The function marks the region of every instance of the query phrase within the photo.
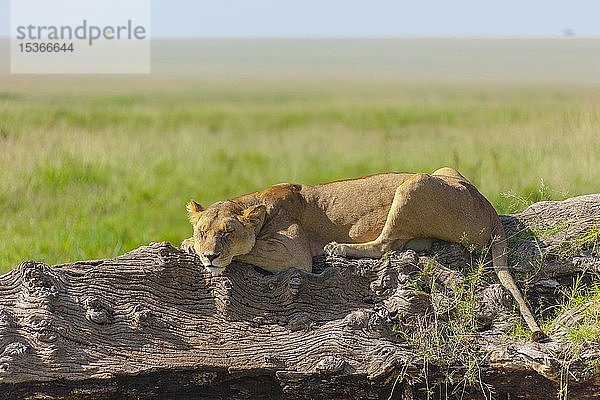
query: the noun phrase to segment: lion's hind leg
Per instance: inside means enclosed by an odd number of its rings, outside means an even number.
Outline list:
[[[415,221],[418,216],[410,215],[410,207],[406,206],[415,200],[415,193],[418,192],[424,183],[432,178],[426,174],[416,174],[406,181],[397,188],[392,204],[389,211],[382,231],[376,239],[369,242],[357,244],[345,244],[331,243],[325,247],[325,253],[355,258],[379,258],[388,251],[403,248],[405,245],[418,237],[413,234]]]
[[[341,244],[333,242],[326,245],[324,251],[328,254],[341,256],[351,258],[381,258],[388,250],[403,248],[403,243],[397,243],[393,246],[386,245],[381,242],[377,239],[369,242],[356,244]]]

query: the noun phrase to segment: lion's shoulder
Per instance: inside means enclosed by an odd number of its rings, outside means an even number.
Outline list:
[[[276,210],[280,208],[297,207],[301,206],[303,199],[301,193],[302,189],[302,185],[289,183],[281,183],[272,186],[261,191],[253,193],[251,197],[254,197],[254,202],[266,205],[269,210]]]

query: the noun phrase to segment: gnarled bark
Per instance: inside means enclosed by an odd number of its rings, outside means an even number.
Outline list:
[[[566,292],[576,281],[581,289],[598,282],[595,273],[599,272],[598,235],[600,228],[600,195],[587,195],[559,202],[538,202],[519,214],[502,217],[510,245],[510,259],[515,268],[518,283],[534,308],[542,308],[553,341],[533,344],[515,334],[519,316],[505,290],[497,282],[485,253],[470,252],[459,245],[437,242],[428,252],[403,251],[378,259],[316,258],[314,274],[292,269],[272,275],[248,265],[232,265],[223,276],[211,276],[200,264],[198,259],[165,243],[154,243],[110,260],[76,262],[50,267],[38,262],[25,262],[0,278],[0,398],[21,398],[43,394],[44,398],[189,398],[425,398],[448,397],[553,398],[564,394],[574,398],[596,398],[600,392],[599,345],[597,337],[572,338],[572,333],[598,315],[599,297],[590,296],[576,307],[556,307],[569,299]]]

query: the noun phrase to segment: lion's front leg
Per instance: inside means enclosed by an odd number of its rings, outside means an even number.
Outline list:
[[[182,241],[182,242],[179,248],[189,253],[195,254],[194,245],[194,238],[192,237],[190,238],[188,238]]]
[[[295,223],[287,226],[270,235],[257,240],[252,250],[247,254],[236,256],[234,260],[254,265],[270,272],[276,273],[288,268],[295,268],[311,272],[312,270],[312,258],[310,249],[310,245],[306,236],[299,225]]]

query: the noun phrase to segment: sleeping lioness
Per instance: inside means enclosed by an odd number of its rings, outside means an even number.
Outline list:
[[[534,341],[545,337],[523,299],[507,267],[507,248],[504,230],[496,211],[480,192],[458,172],[451,168],[442,168],[431,174],[415,173],[387,173],[313,186],[284,183],[230,200],[218,202],[206,208],[192,200],[187,207],[194,233],[192,237],[183,241],[182,248],[197,253],[203,265],[212,270],[225,268],[234,260],[255,265],[273,273],[292,267],[312,271],[312,258],[326,252],[347,257],[380,257],[389,250],[400,249],[436,239],[481,247],[491,244],[494,267],[500,281],[514,296],[524,319],[533,333]]]

